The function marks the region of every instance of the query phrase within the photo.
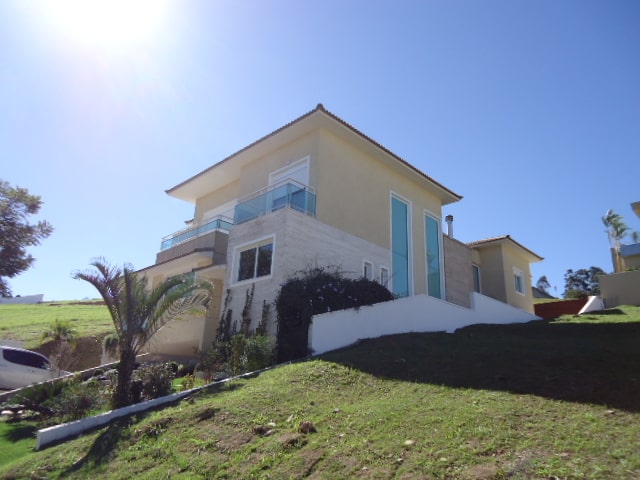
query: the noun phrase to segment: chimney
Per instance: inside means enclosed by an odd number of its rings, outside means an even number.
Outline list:
[[[450,236],[448,237],[453,238],[453,215],[447,215],[445,218],[446,224],[447,222],[447,236]]]

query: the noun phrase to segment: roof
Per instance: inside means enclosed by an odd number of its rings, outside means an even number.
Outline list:
[[[467,243],[468,247],[480,249],[484,247],[489,247],[506,243],[510,243],[529,254],[535,261],[542,261],[544,258],[535,253],[518,242],[513,239],[510,235],[504,235],[480,240]]]
[[[379,143],[375,141],[351,125],[334,114],[325,109],[320,102],[314,109],[268,134],[220,161],[188,179],[167,190],[166,193],[175,197],[190,201],[195,201],[194,197],[181,190],[186,190],[184,187],[188,184],[192,184],[197,182],[209,173],[261,144],[295,126],[301,124],[304,120],[317,115],[323,115],[331,119],[379,150],[385,153],[404,167],[417,174],[441,191],[447,198],[447,204],[462,199],[462,196],[449,189],[426,174]]]

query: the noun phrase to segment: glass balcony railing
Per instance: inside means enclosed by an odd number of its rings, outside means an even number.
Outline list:
[[[287,180],[286,183],[279,184],[241,199],[235,208],[234,219],[234,224],[239,224],[280,209],[285,208],[291,208],[311,216],[315,216],[316,208],[316,195],[309,187],[298,183],[292,180]]]
[[[221,231],[227,233],[230,231],[233,226],[233,222],[231,219],[224,217],[217,217],[199,225],[190,227],[174,233],[163,238],[161,244],[161,252],[192,239],[213,231]]]

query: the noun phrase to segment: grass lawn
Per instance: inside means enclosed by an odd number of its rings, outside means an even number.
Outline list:
[[[640,307],[620,307],[616,311],[590,315],[586,322],[572,316],[555,321],[503,326],[480,325],[459,330],[452,335],[442,333],[397,335],[373,340],[314,359],[265,372],[254,378],[234,381],[199,394],[176,405],[125,420],[66,443],[38,452],[30,452],[0,469],[0,478],[230,478],[399,479],[428,478],[492,479],[591,478],[640,479]],[[303,420],[313,422],[316,433],[301,433],[298,427]]]
[[[0,304],[0,338],[7,340],[19,341],[24,342],[24,347],[29,349],[39,346],[41,342],[41,335],[51,324],[56,319],[70,321],[71,325],[76,328],[78,337],[100,337],[113,331],[113,325],[107,309],[104,305],[94,302],[58,302],[29,305]]]

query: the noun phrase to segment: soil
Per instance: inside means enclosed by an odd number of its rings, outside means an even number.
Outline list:
[[[102,340],[96,337],[80,337],[75,340],[75,346],[70,356],[66,356],[64,360],[69,364],[62,367],[70,371],[79,371],[98,366],[101,364],[102,348]],[[44,355],[53,360],[55,356],[54,349],[55,345],[50,340],[34,350]]]

